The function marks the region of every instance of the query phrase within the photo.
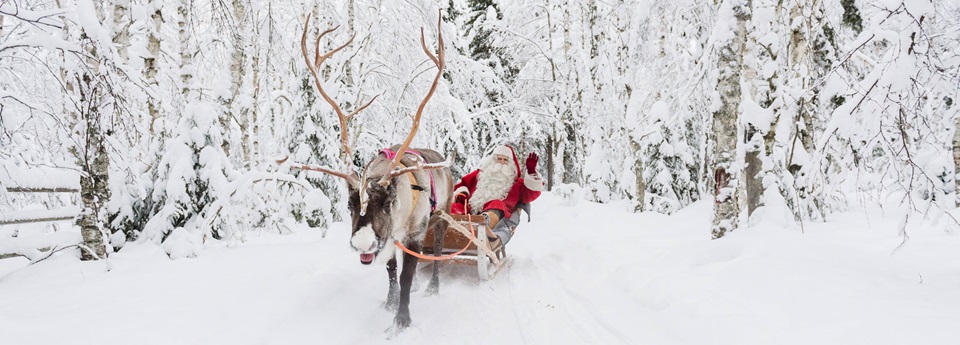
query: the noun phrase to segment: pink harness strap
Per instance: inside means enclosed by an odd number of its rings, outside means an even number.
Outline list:
[[[392,160],[396,157],[396,152],[393,151],[389,148],[384,148],[380,151],[386,156],[387,159]],[[404,151],[406,152],[404,153],[410,153],[415,155],[421,158],[423,158],[421,153],[420,152],[415,150],[408,149]]]
[[[429,200],[431,205],[431,211],[436,211],[436,200],[435,185],[434,178],[432,170],[428,170],[430,178],[431,195]],[[387,159],[392,160],[396,157],[396,153],[389,148],[383,148],[380,153],[384,154]],[[404,153],[407,154],[413,154],[420,158],[422,161],[426,161],[425,159],[419,151],[407,149]],[[414,189],[422,190],[422,187],[414,186]]]

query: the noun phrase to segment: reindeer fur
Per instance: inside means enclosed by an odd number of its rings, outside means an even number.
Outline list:
[[[362,254],[374,253],[377,263],[386,260],[389,282],[389,290],[385,306],[389,309],[396,308],[395,326],[401,329],[409,326],[411,319],[409,313],[410,290],[418,261],[413,255],[403,253],[402,268],[398,281],[394,242],[398,241],[412,251],[420,252],[428,225],[433,227],[436,240],[434,247],[439,257],[447,224],[436,214],[441,210],[449,210],[452,199],[453,179],[449,169],[418,170],[394,177],[387,186],[380,186],[377,182],[387,173],[392,163],[382,154],[378,154],[367,166],[360,181],[367,188],[350,187],[349,207],[352,218],[351,246]],[[439,153],[430,149],[415,148],[425,160],[424,164],[444,162],[444,157]],[[439,267],[435,264],[427,293],[437,293],[439,286]],[[400,161],[406,166],[413,166],[417,164],[409,150]],[[365,212],[361,212],[361,188],[368,196]],[[417,184],[423,191],[415,191],[407,174],[413,174]],[[436,212],[432,212],[430,203],[431,191],[436,197]],[[420,193],[414,206],[414,193]],[[396,145],[390,149],[396,151],[400,146]],[[376,240],[370,239],[370,231]],[[434,177],[431,185],[431,173]]]

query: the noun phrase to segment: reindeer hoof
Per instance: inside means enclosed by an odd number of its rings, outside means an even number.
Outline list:
[[[395,318],[394,323],[394,328],[399,331],[409,327],[411,320],[409,314],[399,313],[398,313]]]
[[[433,296],[439,294],[439,281],[437,280],[431,280],[425,292],[427,296]]]
[[[395,339],[402,334],[404,334],[404,337],[410,337],[417,338],[419,335],[419,329],[416,327],[402,327],[395,324],[384,330],[384,333],[386,333],[386,340],[391,340]]]

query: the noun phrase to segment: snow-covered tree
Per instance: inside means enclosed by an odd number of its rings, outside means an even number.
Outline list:
[[[714,215],[712,232],[713,238],[721,238],[727,233],[738,228],[740,207],[739,203],[738,190],[742,174],[742,162],[738,147],[739,129],[737,125],[741,112],[740,105],[742,94],[740,79],[743,72],[743,61],[747,32],[747,24],[751,18],[751,1],[730,0],[722,3],[718,12],[718,21],[713,33],[719,55],[717,59],[717,95],[719,106],[714,109],[712,121],[713,125],[711,134],[713,139],[709,165],[714,186]]]
[[[195,256],[205,241],[226,238],[231,234],[223,229],[209,216],[213,213],[208,207],[218,199],[229,198],[228,182],[234,168],[223,149],[223,130],[219,120],[223,110],[215,100],[202,98],[197,75],[197,44],[190,30],[191,4],[190,0],[182,0],[177,9],[176,23],[178,30],[180,57],[179,64],[178,107],[181,112],[175,125],[169,132],[174,135],[163,142],[161,158],[157,166],[157,181],[153,189],[152,199],[157,206],[156,212],[144,227],[142,240],[161,244],[171,258]]]
[[[241,240],[250,229],[294,230],[303,225],[324,229],[345,218],[343,181],[322,174],[287,170],[273,163],[284,155],[297,162],[358,171],[384,147],[400,142],[410,130],[411,114],[423,98],[434,69],[419,42],[422,27],[427,46],[433,48],[438,28],[443,33],[447,56],[443,79],[427,106],[414,146],[457,155],[451,170],[459,176],[475,168],[494,145],[504,143],[542,155],[540,173],[565,196],[600,202],[624,200],[632,210],[672,213],[712,195],[717,204],[713,236],[766,219],[818,221],[857,202],[897,199],[919,210],[950,209],[956,205],[960,144],[957,126],[959,6],[952,2],[855,0],[626,1],[569,0],[509,1],[458,0],[405,2],[266,0],[94,1],[29,2],[0,1],[0,165],[20,174],[44,165],[85,172],[85,233],[111,236],[107,249],[120,250],[129,240],[162,245],[174,257],[191,256],[212,239]],[[320,41],[321,54],[353,39],[347,47],[320,64],[318,81],[340,107],[350,111],[378,98],[343,126],[329,103],[320,97],[302,54],[300,40],[306,15],[311,14],[308,48],[321,30],[341,26]],[[71,204],[70,195],[0,194],[3,210]]]

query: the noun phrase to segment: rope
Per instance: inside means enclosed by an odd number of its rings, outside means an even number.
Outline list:
[[[476,239],[476,230],[474,229],[473,222],[469,222],[471,235],[470,241],[468,241],[465,247],[458,251],[454,253],[442,256],[427,256],[413,251],[401,244],[399,240],[395,241],[395,245],[406,253],[418,258],[426,260],[437,261],[448,260],[454,258],[467,250],[472,242]],[[464,206],[467,210],[467,200],[464,200]]]

